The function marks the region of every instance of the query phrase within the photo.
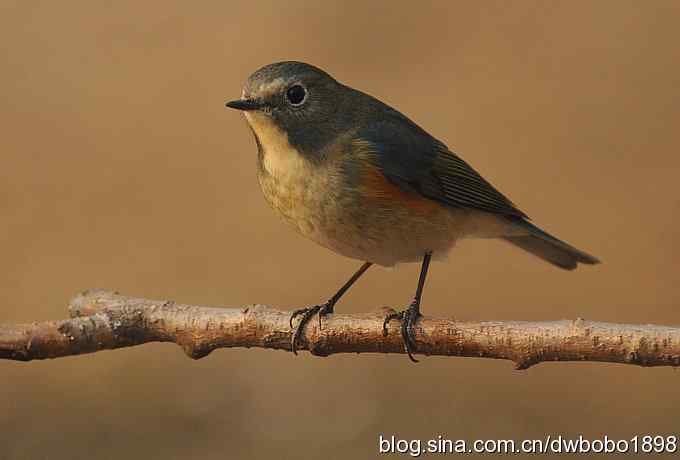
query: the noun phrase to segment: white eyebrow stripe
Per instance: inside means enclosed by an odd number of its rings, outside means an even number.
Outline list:
[[[259,98],[265,99],[270,96],[279,92],[288,82],[280,77],[265,83],[259,84],[256,88],[251,88],[249,92],[251,96],[255,96]]]

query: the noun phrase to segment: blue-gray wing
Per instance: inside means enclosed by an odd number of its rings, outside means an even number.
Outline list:
[[[471,208],[512,217],[528,217],[508,199],[483,178],[466,162],[448,149],[445,145],[434,138],[401,114],[397,113],[392,119],[374,123],[358,132],[356,138],[370,145],[375,154],[373,160],[388,180],[403,189],[456,208]]]

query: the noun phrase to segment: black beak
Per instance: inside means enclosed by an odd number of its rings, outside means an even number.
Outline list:
[[[241,99],[232,101],[226,103],[226,107],[238,110],[247,111],[257,110],[263,107],[262,103],[254,100],[246,99]]]

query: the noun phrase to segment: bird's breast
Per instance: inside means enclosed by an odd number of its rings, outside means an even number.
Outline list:
[[[269,205],[302,234],[325,246],[330,246],[329,240],[337,231],[340,225],[342,204],[338,198],[338,189],[337,176],[328,165],[317,163],[298,152],[288,141],[288,136],[264,115],[248,113],[247,118],[258,142],[258,178],[265,198]]]

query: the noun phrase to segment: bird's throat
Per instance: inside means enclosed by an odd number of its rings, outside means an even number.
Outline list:
[[[298,174],[305,172],[308,168],[307,160],[290,144],[287,134],[274,123],[269,116],[255,112],[253,113],[246,113],[246,118],[252,129],[259,145],[260,152],[259,165],[262,170],[268,174],[278,178],[283,178]]]

